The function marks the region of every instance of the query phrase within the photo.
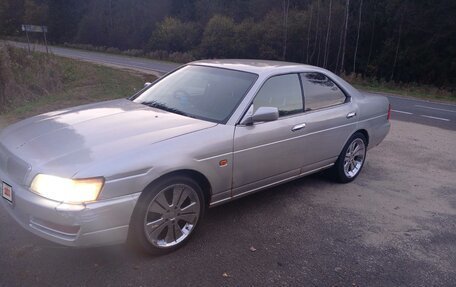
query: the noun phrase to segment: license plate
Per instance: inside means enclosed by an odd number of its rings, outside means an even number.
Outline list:
[[[13,199],[13,190],[11,186],[4,182],[2,182],[2,197],[4,198],[11,203],[12,203]]]

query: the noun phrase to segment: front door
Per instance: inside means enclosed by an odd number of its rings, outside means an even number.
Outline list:
[[[238,125],[235,130],[234,143],[233,196],[241,194],[273,183],[291,178],[299,175],[302,164],[302,142],[303,100],[299,74],[287,74],[272,77],[265,82],[257,94],[253,102],[253,113],[260,107],[277,107],[279,111],[279,119],[275,121],[255,123],[249,126]]]

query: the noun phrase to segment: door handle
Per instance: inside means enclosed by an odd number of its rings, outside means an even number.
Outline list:
[[[291,131],[297,131],[302,129],[305,128],[306,124],[304,123],[296,125],[293,127],[292,127]]]
[[[347,117],[347,119],[351,118],[355,116],[356,116],[356,112],[351,112],[349,113],[348,113],[346,117]]]

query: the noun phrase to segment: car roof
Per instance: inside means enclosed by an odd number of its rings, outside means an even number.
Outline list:
[[[267,60],[245,59],[216,59],[212,60],[205,60],[195,61],[188,64],[216,67],[236,70],[259,74],[285,73],[289,72],[304,71],[321,71],[322,69],[314,66],[297,63],[277,61]]]

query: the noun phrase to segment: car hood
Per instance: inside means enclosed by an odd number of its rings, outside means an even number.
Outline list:
[[[5,149],[15,156],[29,164],[32,168],[41,172],[51,172],[56,175],[71,177],[83,168],[91,164],[133,149],[145,148],[154,143],[217,125],[216,124],[148,107],[128,100],[122,99],[77,107],[36,116],[22,121],[7,127],[0,135],[0,147]]]

